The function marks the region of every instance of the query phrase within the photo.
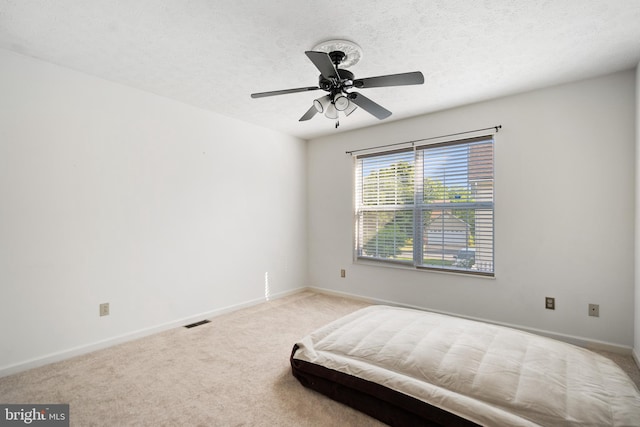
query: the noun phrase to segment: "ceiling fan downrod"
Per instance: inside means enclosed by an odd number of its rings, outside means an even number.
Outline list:
[[[337,68],[342,61],[343,61],[346,56],[345,52],[339,51],[333,51],[329,53],[329,56],[331,60],[335,66]]]

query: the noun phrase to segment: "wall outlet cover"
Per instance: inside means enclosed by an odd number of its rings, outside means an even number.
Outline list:
[[[546,309],[555,310],[555,298],[551,297],[545,297],[545,307]]]
[[[109,315],[109,303],[102,303],[101,305],[100,303],[99,310],[100,316],[105,316]]]

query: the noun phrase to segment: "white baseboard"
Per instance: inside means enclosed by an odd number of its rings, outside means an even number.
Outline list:
[[[240,303],[216,309],[180,319],[162,324],[154,327],[143,329],[111,338],[65,350],[0,368],[0,378],[6,376],[85,354],[158,333],[174,328],[179,327],[202,320],[256,305],[268,301],[276,300],[281,298],[308,290],[310,288],[302,287],[291,290],[269,295],[268,299],[263,297]]]
[[[502,322],[498,322],[487,319],[473,317],[442,311],[385,300],[367,297],[355,294],[313,287],[307,288],[319,293],[350,298],[374,304],[382,304],[410,308],[458,317],[512,328],[559,340],[585,348],[595,350],[600,350],[627,355],[633,355],[636,362],[640,367],[640,359],[631,347],[619,345],[617,344],[564,334]]]

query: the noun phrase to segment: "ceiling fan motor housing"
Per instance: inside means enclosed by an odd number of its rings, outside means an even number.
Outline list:
[[[347,70],[341,69],[336,69],[339,79],[327,79],[320,75],[319,78],[319,87],[327,92],[331,92],[336,91],[340,92],[344,89],[351,87],[354,77],[353,73]]]

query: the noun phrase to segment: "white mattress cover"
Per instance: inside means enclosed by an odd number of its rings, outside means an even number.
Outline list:
[[[566,343],[513,329],[419,310],[385,306],[370,306],[334,321],[302,339],[294,358],[312,363],[380,384],[480,424],[490,426],[640,426],[640,395],[635,385],[623,371],[611,360],[585,349]]]

